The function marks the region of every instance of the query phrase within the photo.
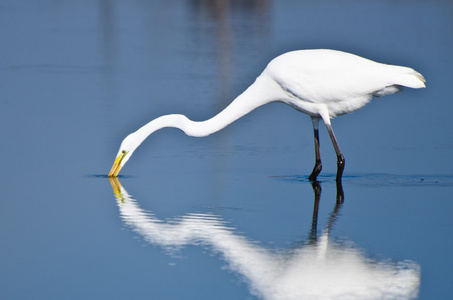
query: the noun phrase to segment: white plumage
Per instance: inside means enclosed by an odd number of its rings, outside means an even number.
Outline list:
[[[319,140],[318,127],[320,117],[324,121],[336,152],[338,165],[336,181],[341,181],[345,161],[339,147],[332,129],[330,119],[336,116],[352,112],[365,106],[373,96],[383,96],[400,91],[402,86],[413,88],[423,88],[425,80],[421,74],[408,67],[397,66],[378,63],[352,54],[333,50],[322,49],[318,50],[301,50],[286,53],[272,60],[252,85],[220,113],[208,120],[199,122],[192,121],[182,115],[166,115],[153,120],[125,138],[122,143],[109,176],[116,176],[138,146],[151,134],[155,131],[165,127],[174,127],[180,129],[190,136],[202,137],[218,131],[256,108],[271,102],[283,102],[308,115],[312,118],[314,131],[316,164],[309,178],[314,181],[322,169],[319,148]]]
[[[398,91],[400,86],[405,86],[413,88],[425,88],[423,76],[410,68],[383,64],[379,63],[348,53],[330,50],[303,50],[290,52],[282,55],[271,61],[264,72],[269,77],[273,79],[287,93],[287,97],[294,100],[287,103],[312,116],[319,117],[319,106],[305,105],[306,103],[323,104],[327,106],[330,117],[352,112],[362,107],[369,102],[372,96],[381,96],[390,94]]]

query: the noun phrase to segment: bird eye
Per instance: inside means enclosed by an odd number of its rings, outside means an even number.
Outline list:
[[[127,152],[124,150],[122,150],[122,154],[125,154]]]

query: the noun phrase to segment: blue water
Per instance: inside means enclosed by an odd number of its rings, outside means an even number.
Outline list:
[[[453,299],[451,249],[453,245],[453,137],[450,116],[453,106],[449,89],[453,75],[453,5],[448,1],[252,1],[0,1],[0,167],[1,196],[0,223],[0,299],[341,299]],[[205,138],[191,138],[172,128],[156,132],[136,151],[116,181],[106,178],[123,137],[154,118],[167,113],[182,113],[195,120],[203,120],[217,114],[251,83],[271,58],[293,49],[330,48],[351,52],[381,62],[413,67],[427,78],[427,88],[379,98],[358,112],[333,119],[332,124],[347,161],[342,186],[335,184],[336,158],[324,126],[320,131],[323,167],[318,186],[306,180],[314,164],[311,119],[280,103],[263,106],[218,133]]]

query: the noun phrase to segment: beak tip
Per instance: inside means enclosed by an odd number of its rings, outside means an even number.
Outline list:
[[[108,173],[108,177],[111,178],[115,178],[119,172],[121,168],[118,163],[115,163],[112,168],[110,172]]]
[[[126,154],[127,153],[123,151],[115,160],[113,165],[108,175],[109,178],[116,178],[122,167],[121,163]]]

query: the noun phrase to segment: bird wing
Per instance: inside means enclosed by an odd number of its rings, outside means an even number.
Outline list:
[[[373,93],[389,86],[394,85],[386,73],[385,65],[368,60],[354,55],[342,52],[330,50],[314,50],[310,51],[296,51],[285,54],[274,59],[268,66],[271,76],[282,88],[301,100],[316,103],[325,103],[343,101],[364,97],[370,97]]]
[[[278,57],[269,63],[268,67],[270,75],[286,91],[304,101],[315,103],[325,103],[343,101],[360,98],[369,98],[374,95],[381,96],[400,91],[400,86],[406,86],[412,88],[420,88],[425,87],[425,80],[421,74],[410,68],[379,63],[351,54],[339,51],[322,50],[305,50],[289,52]]]

